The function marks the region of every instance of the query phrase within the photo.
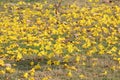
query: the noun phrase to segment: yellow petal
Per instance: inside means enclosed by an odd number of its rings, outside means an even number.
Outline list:
[[[0,60],[0,66],[4,66],[5,65],[3,60]]]

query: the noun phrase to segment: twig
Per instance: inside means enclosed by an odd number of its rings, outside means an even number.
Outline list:
[[[59,13],[59,9],[61,6],[62,0],[61,0],[57,3],[59,4],[55,4],[55,14],[57,15]]]

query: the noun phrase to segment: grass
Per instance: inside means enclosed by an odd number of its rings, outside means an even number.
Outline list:
[[[16,80],[20,79],[21,80],[25,80],[25,78],[21,75],[27,71],[32,70],[30,69],[34,66],[30,66],[30,62],[33,61],[35,66],[36,65],[39,63],[42,67],[40,70],[35,71],[35,76],[34,74],[35,80],[41,80],[45,77],[53,76],[48,80],[119,80],[120,78],[120,65],[117,60],[116,62],[113,58],[115,57],[108,54],[101,54],[103,55],[98,54],[94,54],[91,56],[89,56],[83,52],[83,54],[79,54],[76,56],[81,56],[81,61],[80,59],[79,63],[75,62],[76,54],[71,55],[71,57],[68,63],[62,62],[61,61],[59,66],[53,64],[52,62],[52,65],[47,65],[47,61],[49,61],[49,60],[43,57],[39,57],[35,54],[24,56],[24,60],[23,58],[22,60],[17,62],[17,61],[6,59],[8,58],[1,58],[0,56],[0,59],[4,59],[6,63],[7,63],[13,66],[13,67],[16,71],[15,73],[11,74],[8,73],[4,75],[0,75],[0,80]],[[84,0],[76,0],[77,5],[84,6],[84,4],[86,4]],[[63,2],[63,5],[70,4],[75,0],[73,0],[67,0]],[[66,77],[69,71],[71,71],[73,76],[71,77]],[[71,68],[69,69],[64,65],[66,64],[70,67],[74,66],[77,70]],[[28,2],[37,1],[35,0],[25,0]],[[14,2],[17,0],[10,0],[12,1],[6,0],[8,2]],[[51,2],[49,3],[54,3],[55,0],[48,0]],[[55,61],[58,58],[62,58],[57,56],[58,57],[54,57]],[[5,69],[2,67],[0,67],[0,69]],[[15,63],[18,66],[14,66]],[[84,76],[84,78],[82,77],[80,76]],[[4,3],[4,0],[0,0],[3,1]],[[43,0],[38,0],[41,1]],[[67,2],[69,1],[69,3]],[[87,4],[89,4],[88,2]],[[119,55],[118,57],[120,57]],[[119,48],[119,45],[118,46]],[[52,69],[49,69],[50,68]]]
[[[14,67],[17,71],[15,72],[17,73],[11,74],[5,74],[4,76],[0,76],[0,80],[16,80],[21,79],[19,80],[25,80],[24,78],[22,79],[21,73],[22,74],[27,71],[31,69],[32,67],[31,65],[30,67],[30,62],[33,61],[34,61],[36,65],[39,61],[41,63],[39,63],[42,67],[42,69],[36,71],[35,74],[35,80],[40,80],[44,77],[48,76],[52,76],[52,79],[49,80],[87,80],[85,79],[90,80],[119,80],[120,75],[120,71],[119,66],[117,61],[114,61],[110,55],[98,55],[88,56],[84,54],[81,54],[83,55],[79,55],[83,57],[83,60],[80,61],[79,64],[76,64],[76,62],[72,62],[72,61],[68,63],[65,64],[69,64],[67,65],[72,66],[74,65],[77,69],[77,71],[73,70],[71,70],[73,75],[73,77],[67,78],[66,76],[69,70],[66,68],[65,67],[63,63],[61,62],[62,63],[58,66],[52,65],[46,65],[46,61],[48,61],[44,59],[42,60],[37,57],[34,58],[36,59],[30,58],[26,59],[19,61],[21,62],[15,62],[13,61],[9,62],[8,60],[8,63],[12,65],[16,63],[18,65]],[[85,75],[87,77],[84,79],[80,79],[79,77],[80,73],[81,75]],[[107,71],[107,75],[103,75],[104,71]],[[116,68],[116,70],[113,70],[112,67],[115,66]],[[49,71],[48,68],[51,68],[52,70],[53,71]]]

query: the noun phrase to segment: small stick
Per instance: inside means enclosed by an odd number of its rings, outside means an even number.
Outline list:
[[[56,7],[55,14],[57,14],[59,13],[59,9],[61,5],[62,1],[63,0],[59,0],[61,1],[57,4],[55,4],[55,9]]]

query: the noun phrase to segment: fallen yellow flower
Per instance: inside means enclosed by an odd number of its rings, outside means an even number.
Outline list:
[[[0,70],[0,75],[6,74],[5,73],[5,71],[4,70]]]
[[[5,65],[3,60],[0,60],[0,66],[4,66]]]

